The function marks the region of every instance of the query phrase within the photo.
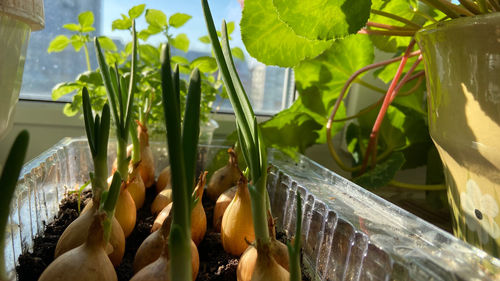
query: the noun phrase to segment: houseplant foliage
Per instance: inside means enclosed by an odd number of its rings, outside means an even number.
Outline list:
[[[435,0],[423,1],[401,0],[387,1],[381,0],[365,1],[310,1],[247,0],[244,5],[241,26],[242,38],[249,53],[263,63],[294,68],[296,84],[299,97],[291,107],[281,112],[261,126],[268,143],[283,150],[293,150],[301,152],[313,144],[328,142],[334,158],[341,168],[352,173],[354,180],[366,188],[378,188],[388,184],[416,189],[437,190],[444,189],[442,172],[435,148],[428,134],[423,66],[420,62],[419,51],[412,41],[413,36],[421,27],[440,21],[463,15],[472,15],[462,5],[458,6],[445,1]],[[351,83],[357,83],[364,89],[369,89],[380,94],[379,99],[353,116],[346,116],[346,108],[343,100]],[[398,170],[426,166],[439,168],[427,169],[427,186],[405,184],[392,180]],[[331,142],[332,136],[343,132],[352,163],[347,164],[342,162]],[[393,59],[374,64],[375,53],[387,52]],[[257,33],[270,29],[286,36],[267,36],[257,41]],[[381,80],[386,87],[375,86],[372,80]],[[285,40],[290,51],[280,52]],[[430,192],[431,196],[443,196],[443,191]],[[285,138],[276,138],[276,132],[290,136]],[[483,2],[460,1],[475,6]],[[405,50],[408,55],[407,61],[401,63]],[[257,20],[264,17],[269,20]],[[367,70],[372,70],[369,74],[365,74]]]
[[[184,54],[189,51],[190,40],[185,33],[179,33],[178,29],[182,27],[191,19],[190,15],[183,13],[178,13],[168,16],[158,9],[146,9],[145,3],[130,8],[127,15],[122,14],[122,17],[112,22],[112,30],[131,30],[132,21],[144,17],[148,26],[141,30],[137,30],[138,44],[137,79],[138,85],[136,98],[135,116],[140,122],[155,130],[161,127],[163,117],[161,103],[161,93],[160,60],[161,46],[156,46],[150,43],[152,36],[163,37],[176,51],[171,59],[172,67],[177,63],[181,75],[188,76],[196,67],[200,72],[202,92],[201,109],[201,117],[202,123],[208,121],[210,112],[217,95],[227,96],[223,89],[220,77],[216,75],[217,65],[214,58],[210,56],[201,56],[189,61]],[[63,25],[63,28],[71,32],[73,36],[58,35],[49,43],[48,52],[59,52],[72,47],[75,52],[83,51],[87,64],[87,69],[83,72],[73,81],[63,82],[55,85],[52,91],[52,100],[57,100],[67,95],[73,94],[71,103],[66,104],[63,111],[66,116],[73,116],[81,112],[81,92],[83,87],[87,87],[92,94],[91,98],[92,106],[95,110],[101,110],[106,100],[106,91],[98,70],[93,68],[90,62],[91,50],[88,45],[92,42],[94,30],[94,17],[91,11],[81,13],[78,17],[78,23],[70,23]],[[116,43],[111,38],[104,36],[98,36],[107,63],[112,66],[116,63],[121,74],[129,72],[131,63],[127,59],[132,53],[132,41],[124,43],[123,49],[119,49]],[[187,91],[187,84],[182,78],[180,82],[181,98],[181,107],[184,108]],[[244,56],[241,48],[235,47],[231,49],[234,57],[243,60]],[[211,43],[206,35],[197,39],[206,44]],[[228,30],[230,34],[234,31],[234,23],[230,23]]]
[[[489,247],[485,242],[493,238],[495,244],[500,232],[495,218],[499,212],[494,197],[495,176],[487,178],[482,190],[473,179],[473,171],[479,170],[477,180],[486,178],[488,165],[474,167],[461,157],[465,151],[450,157],[450,151],[458,149],[452,148],[467,142],[460,150],[466,150],[466,147],[488,147],[489,139],[496,139],[492,126],[484,135],[474,134],[471,142],[460,140],[443,149],[441,146],[450,137],[450,131],[459,131],[455,138],[465,139],[475,119],[459,122],[468,111],[470,116],[482,117],[486,109],[496,105],[485,105],[496,86],[477,87],[475,81],[483,81],[484,85],[493,85],[493,81],[484,79],[485,76],[496,75],[493,61],[480,61],[482,57],[496,57],[496,51],[475,52],[479,47],[451,58],[455,46],[446,45],[448,39],[458,41],[468,37],[466,29],[453,29],[460,34],[454,40],[452,36],[427,36],[435,39],[426,43],[423,38],[427,29],[434,35],[440,27],[463,22],[459,18],[473,17],[471,26],[484,25],[484,38],[496,42],[496,34],[487,32],[498,27],[495,16],[487,17],[482,15],[500,11],[500,3],[495,0],[460,0],[458,5],[445,0],[358,1],[350,7],[350,1],[315,1],[246,0],[241,21],[242,38],[250,54],[265,63],[295,68],[297,90],[301,96],[291,108],[280,113],[263,126],[263,129],[280,130],[292,136],[316,136],[305,140],[296,138],[299,141],[275,142],[275,145],[295,150],[315,143],[327,142],[331,155],[342,169],[351,172],[355,182],[365,187],[377,188],[386,185],[427,190],[428,199],[434,199],[435,204],[444,201],[443,169],[428,133],[428,124],[433,125],[433,141],[439,145],[439,154],[445,162],[449,192],[454,196],[448,199],[457,218],[454,222],[454,233],[498,256],[498,246]],[[343,100],[353,82],[381,94],[379,99],[353,116],[345,116]],[[393,177],[398,170],[427,165],[427,186],[396,182]],[[352,164],[344,164],[332,142],[333,135],[345,128],[345,140]],[[289,41],[290,52],[279,52],[282,43],[277,36],[267,36],[258,41],[256,35],[266,30],[278,30],[286,35],[283,40]],[[393,57],[384,61],[373,63],[373,49]],[[381,88],[370,83],[365,72],[372,71],[373,76],[387,85]],[[467,106],[445,107],[450,100],[471,99]],[[476,162],[494,153],[485,153],[479,148],[465,158],[479,158]],[[439,115],[450,114],[445,118],[456,125],[454,130],[442,126],[446,121],[436,121]],[[439,64],[446,60],[475,62],[468,66],[455,67],[450,63]],[[427,89],[432,100],[428,119],[425,105]],[[474,99],[470,91],[458,88],[451,90],[451,85],[463,84],[464,89],[474,88]],[[483,110],[471,115],[471,103]],[[323,16],[335,14],[335,20],[325,22]],[[416,44],[415,35],[418,35],[420,46],[426,46],[422,52]],[[475,73],[484,65],[488,75]],[[435,51],[434,45],[441,44],[444,51]],[[451,166],[460,166],[462,170],[451,172]],[[460,230],[456,225],[471,226]],[[437,69],[438,75],[426,71]],[[458,183],[456,174],[463,174]],[[433,59],[431,51],[439,54]],[[267,21],[256,20],[266,16]],[[495,114],[489,114],[489,123]],[[440,104],[440,98],[448,101]],[[304,126],[307,121],[313,126]],[[424,72],[423,56],[426,60]],[[426,77],[428,89],[423,81]]]

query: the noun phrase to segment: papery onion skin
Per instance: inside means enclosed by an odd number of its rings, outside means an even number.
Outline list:
[[[154,158],[149,143],[149,137],[147,128],[144,125],[137,121],[138,126],[137,129],[140,146],[141,162],[140,160],[138,168],[143,181],[146,188],[150,187],[154,184],[155,180],[155,173]]]
[[[198,201],[192,211],[191,216],[191,236],[193,241],[197,246],[202,241],[207,229],[207,221],[205,212],[202,203],[202,199],[207,172],[203,172],[200,176],[196,187],[194,191],[197,195]],[[159,213],[154,222],[152,227],[151,232],[153,232],[159,229],[169,214],[172,207],[172,202]]]
[[[137,167],[132,169],[132,171],[129,176],[129,179],[127,183],[127,189],[129,192],[132,198],[133,199],[137,210],[141,208],[143,206],[145,199],[145,185]],[[142,159],[141,162],[139,163],[142,163]]]
[[[235,195],[237,190],[237,186],[233,186],[220,195],[216,202],[214,209],[213,216],[213,227],[215,232],[220,232],[221,230],[222,219],[225,211],[231,202]]]
[[[116,206],[115,211],[115,216],[117,220],[120,224],[123,230],[125,237],[128,237],[132,232],[135,227],[136,221],[136,209],[134,201],[132,197],[125,186],[122,185]]]
[[[168,187],[172,188],[171,187],[171,173],[170,166],[167,166],[161,171],[158,177],[156,185],[156,189],[157,193],[159,193],[164,189]]]
[[[117,276],[112,264],[104,249],[104,242],[102,224],[102,217],[94,216],[94,219],[88,231],[89,234],[85,243],[63,254],[53,261],[45,270],[40,277],[38,281],[65,281],[69,280],[74,281],[117,281]]]
[[[290,275],[288,271],[276,261],[276,258],[283,260],[283,258],[276,256],[277,252],[273,253],[271,243],[262,247],[268,249],[261,251],[264,257],[259,257],[257,249],[253,246],[248,247],[241,257],[237,269],[237,281],[249,281],[280,280],[284,281],[290,279]],[[289,256],[287,252],[285,256]],[[281,242],[274,240],[277,242],[282,243]]]
[[[196,187],[194,191],[196,194],[197,202],[191,213],[191,235],[192,239],[196,245],[200,244],[204,237],[207,229],[207,221],[206,214],[204,208],[202,204],[202,199],[204,191],[204,188],[206,180],[207,172],[203,172],[200,176]]]
[[[68,251],[82,245],[87,240],[88,231],[93,219],[96,210],[93,206],[92,200],[87,205],[86,211],[84,212],[68,226],[60,237],[57,243],[54,256],[56,258]],[[111,234],[109,242],[113,248],[113,251],[108,255],[113,265],[118,266],[121,262],[123,258],[125,250],[125,237],[122,229],[116,218],[113,218]]]
[[[251,208],[250,196],[247,184],[247,179],[241,174],[236,194],[224,213],[221,226],[221,240],[225,251],[230,254],[235,256],[239,256],[248,248],[248,243],[252,243],[255,239],[254,229]]]
[[[222,193],[231,187],[236,185],[240,177],[241,172],[238,167],[238,162],[236,154],[232,148],[228,149],[229,156],[229,160],[227,165],[215,171],[211,177],[209,182],[207,186],[207,195],[212,202],[215,202]]]
[[[133,277],[130,281],[149,281],[170,280],[170,265],[168,261],[167,255],[163,253],[158,256],[154,261],[146,265],[140,269],[138,271]],[[199,256],[197,248],[193,241],[191,239],[191,251],[192,273],[192,280],[195,281],[198,274],[199,268]],[[168,250],[168,244],[164,250]]]
[[[157,215],[162,210],[171,202],[172,202],[172,190],[170,186],[168,186],[168,187],[164,189],[159,193],[158,193],[153,202],[151,205],[151,212],[153,215]]]
[[[136,273],[149,264],[153,263],[154,261],[158,259],[166,242],[166,238],[160,233],[160,230],[157,230],[149,235],[142,243],[137,251],[135,256],[133,265],[134,273]]]

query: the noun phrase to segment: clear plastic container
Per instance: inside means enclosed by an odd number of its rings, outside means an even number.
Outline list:
[[[271,167],[269,171],[268,186],[274,216],[278,217],[278,228],[290,234],[294,233],[296,208],[294,197],[297,189],[303,195],[303,228],[302,233],[305,270],[315,280],[491,280],[500,279],[500,261],[369,192],[301,155],[294,155],[297,162],[279,151],[269,150],[269,160]],[[50,221],[57,214],[59,203],[67,191],[81,185],[87,179],[92,167],[91,157],[86,140],[82,138],[65,138],[49,150],[26,164],[22,171],[11,210],[10,221],[7,231],[5,258],[11,279],[15,280],[15,265],[21,252],[32,248],[34,237],[43,230],[45,223]],[[216,145],[202,145],[199,149],[199,165],[208,168],[215,155],[227,147]],[[157,172],[167,164],[166,144],[152,141],[151,146],[155,155]]]

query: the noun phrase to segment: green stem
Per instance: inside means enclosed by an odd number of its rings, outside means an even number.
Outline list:
[[[130,126],[129,129],[130,135],[132,140],[133,150],[132,148],[131,160],[132,164],[137,164],[141,159],[140,148],[140,144],[137,131],[136,126]]]
[[[4,258],[5,238],[6,233],[8,233],[6,229],[10,211],[10,206],[17,183],[17,181],[23,165],[29,141],[29,134],[26,130],[22,130],[16,138],[7,157],[0,179],[0,187],[3,189],[0,197],[0,273],[0,280],[7,280]]]
[[[113,176],[112,182],[110,186],[109,191],[105,191],[104,195],[105,201],[100,204],[100,209],[106,213],[106,218],[103,223],[104,239],[106,244],[109,240],[111,235],[113,216],[114,218],[115,209],[118,198],[120,192],[121,184],[122,179],[119,172],[115,172]]]
[[[455,10],[444,3],[445,0],[423,0],[421,1],[439,10],[451,18],[458,18],[460,15]]]
[[[367,82],[360,78],[356,78],[353,82],[355,82],[363,86],[372,90],[380,93],[385,94],[386,90],[378,87]]]
[[[92,71],[90,61],[88,48],[86,42],[84,42],[83,47],[84,47],[84,51],[86,60],[87,68],[89,72]]]
[[[421,27],[421,26],[409,20],[391,13],[385,12],[380,10],[372,9],[371,8],[371,13],[386,17],[400,22],[416,28],[416,29],[420,29]]]
[[[266,188],[267,174],[264,174],[255,186],[249,184],[249,189],[251,197],[252,215],[253,222],[254,226],[254,230],[257,243],[261,243],[266,244],[270,242],[270,238],[268,226],[267,221]]]
[[[191,271],[190,242],[190,221],[191,207],[190,200],[191,198],[186,190],[188,189],[186,175],[184,159],[184,152],[181,140],[181,125],[179,104],[176,102],[177,94],[175,90],[170,61],[170,45],[164,46],[161,54],[162,102],[167,134],[167,142],[171,171],[173,205],[172,210],[174,214],[169,242],[172,246],[170,249],[170,257],[176,257],[171,259],[171,280],[192,281]],[[196,147],[190,148],[196,150]]]
[[[475,14],[479,14],[481,13],[479,7],[473,2],[469,0],[459,0],[459,1],[464,7],[470,11]]]
[[[297,190],[296,195],[296,229],[293,244],[287,242],[287,246],[289,255],[290,281],[300,281],[302,276],[301,273],[300,257],[301,251],[301,240],[302,218],[302,202],[301,197],[299,192]]]
[[[488,6],[486,0],[478,0],[479,8],[480,12],[484,14],[484,13],[488,13]]]
[[[357,32],[359,33],[357,34],[379,35],[388,36],[407,36],[411,37],[414,36],[416,31],[408,30],[382,30],[368,29],[364,28]]]
[[[126,180],[126,175],[128,175],[128,169],[127,148],[127,142],[124,138],[120,137],[118,133],[121,132],[118,127],[117,130],[117,171],[121,174],[125,175],[123,179],[124,180]]]
[[[395,180],[390,180],[389,185],[396,187],[404,188],[408,189],[421,190],[434,191],[441,190],[445,190],[446,186],[442,184],[427,185],[413,184],[400,182]]]

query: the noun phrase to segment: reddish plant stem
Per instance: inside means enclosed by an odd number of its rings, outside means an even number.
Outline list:
[[[401,80],[396,87],[391,95],[390,103],[392,103],[392,102],[401,88],[408,82],[411,76],[415,70],[422,60],[422,55],[419,55],[417,59],[410,69]],[[422,74],[424,73],[423,71]]]
[[[395,36],[404,36],[413,37],[415,34],[416,30],[380,30],[368,29],[364,28],[359,31],[356,33],[361,34],[376,35]]]
[[[418,29],[401,26],[389,25],[381,23],[368,21],[366,24],[367,27],[373,27],[380,28],[388,30],[397,30],[410,31],[414,31],[418,30]]]
[[[405,66],[409,58],[409,55],[412,49],[415,44],[414,38],[410,43],[401,59],[401,61],[394,78],[391,83],[385,97],[382,105],[371,132],[370,137],[365,156],[363,160],[361,172],[362,173],[365,171],[370,157],[376,161],[376,151],[378,135],[379,130],[388,108],[391,102],[392,94],[398,84],[397,84],[403,72]]]
[[[327,122],[326,128],[327,138],[327,142],[331,156],[332,156],[342,169],[349,170],[349,168],[342,163],[335,150],[334,145],[332,140],[331,131],[334,118],[347,91],[353,81],[361,74],[372,69],[374,69],[403,59],[403,57],[397,57],[392,59],[372,64],[364,67],[358,70],[350,76],[344,85],[339,96],[336,101],[331,113]],[[422,54],[420,50],[408,53],[408,57],[411,57]]]

